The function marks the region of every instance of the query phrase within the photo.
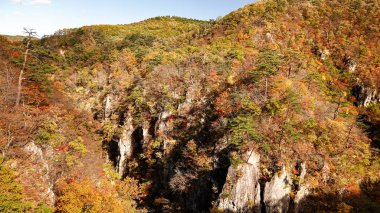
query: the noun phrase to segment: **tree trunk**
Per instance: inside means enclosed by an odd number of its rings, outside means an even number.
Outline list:
[[[265,103],[267,101],[268,95],[268,80],[266,76],[265,78]]]
[[[349,141],[351,136],[352,130],[354,126],[354,123],[352,123],[349,129],[349,131],[347,137],[346,144],[346,148],[349,148],[350,146],[350,145]]]
[[[27,61],[27,56],[29,51],[30,39],[27,43],[26,48],[24,55],[24,59],[22,68],[19,75],[18,81],[18,85],[16,101],[16,107],[18,107],[20,103],[22,88],[22,84],[23,76]]]
[[[339,101],[339,102],[336,109],[334,113],[333,119],[334,121],[337,117],[339,112],[339,110],[341,106],[341,101]]]

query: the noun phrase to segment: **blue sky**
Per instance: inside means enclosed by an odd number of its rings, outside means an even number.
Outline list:
[[[123,24],[130,23],[146,19],[152,17],[166,15],[173,15],[204,20],[215,19],[254,1],[255,0],[0,0],[0,34],[17,35],[22,34],[23,27],[36,29],[39,36],[51,34],[60,29],[65,28],[72,28],[86,25],[101,24]]]

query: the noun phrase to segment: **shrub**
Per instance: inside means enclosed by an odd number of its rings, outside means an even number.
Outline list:
[[[271,145],[269,143],[265,143],[261,145],[261,147],[264,151],[265,153],[269,153],[271,149]]]
[[[263,49],[265,50],[260,51],[256,65],[255,69],[249,73],[253,81],[255,81],[259,80],[261,76],[268,76],[277,74],[279,67],[283,62],[283,57],[276,52],[277,51],[267,49]]]
[[[58,126],[56,122],[53,119],[49,118],[40,126],[38,130],[36,139],[36,143],[42,145],[48,145],[57,146],[61,144],[61,143],[65,141],[65,137],[58,132]]]
[[[82,143],[84,142],[82,138],[80,137],[78,137],[78,138],[70,142],[69,143],[69,147],[70,151],[76,152],[80,152],[79,153],[83,154],[87,153],[87,150],[84,144]]]
[[[260,139],[262,137],[256,132],[256,128],[254,118],[252,114],[241,114],[231,120],[229,124],[231,131],[231,143],[234,147],[239,149],[240,148],[244,145],[244,141],[254,140],[256,141]]]
[[[10,212],[8,213],[24,212],[32,206],[29,203],[23,202],[24,195],[23,194],[23,189],[20,183],[16,182],[16,174],[7,164],[4,159],[0,158],[0,212]]]
[[[123,181],[118,181],[114,182],[115,186],[114,186],[109,182],[105,180],[97,180],[97,185],[89,179],[80,180],[74,177],[66,179],[59,180],[57,184],[57,201],[56,208],[57,212],[69,213],[74,212],[113,212],[118,213],[131,212],[129,213],[137,212],[135,199],[138,200],[141,195],[140,187],[135,179],[127,178]]]
[[[268,113],[273,116],[278,114],[279,110],[280,111],[282,106],[281,105],[279,101],[275,99],[269,99],[265,105],[265,108]]]
[[[35,213],[53,213],[54,211],[52,208],[44,204],[39,204],[34,210]]]
[[[103,136],[103,140],[108,141],[106,142],[110,142],[112,139],[115,133],[115,130],[113,125],[111,121],[107,120],[104,122],[103,122],[102,126]]]
[[[84,142],[82,138],[80,137],[78,137],[78,138],[68,143],[68,147],[69,153],[65,156],[66,165],[69,166],[69,167],[74,165],[76,160],[80,157],[79,156],[87,153],[87,150],[84,144],[82,143]]]

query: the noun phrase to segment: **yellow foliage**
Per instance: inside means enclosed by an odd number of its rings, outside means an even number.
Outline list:
[[[117,182],[116,187],[106,180],[99,180],[95,183],[89,179],[80,180],[73,178],[68,178],[70,179],[59,180],[57,184],[58,191],[57,206],[57,211],[71,213],[81,212],[98,213],[102,212],[125,213],[141,212],[136,209],[136,203],[134,200],[140,195],[138,186],[136,181],[128,178],[124,181]]]

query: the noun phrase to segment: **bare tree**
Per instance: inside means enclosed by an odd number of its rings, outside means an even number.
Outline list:
[[[24,34],[28,35],[27,36],[26,41],[26,48],[24,54],[24,59],[22,68],[19,74],[18,83],[17,95],[16,100],[16,107],[18,107],[20,103],[22,88],[22,83],[24,72],[25,70],[28,57],[28,54],[30,50],[31,42],[32,38],[37,36],[37,35],[34,29],[28,29],[24,28]]]
[[[11,132],[11,124],[8,124],[8,129],[6,135],[7,133],[7,141],[5,147],[4,147],[1,149],[2,153],[2,157],[5,158],[7,152],[12,143],[13,143],[14,139],[14,138]]]

